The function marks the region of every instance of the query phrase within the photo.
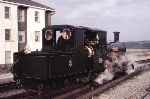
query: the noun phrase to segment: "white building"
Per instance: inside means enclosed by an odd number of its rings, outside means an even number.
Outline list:
[[[42,29],[46,26],[51,25],[51,16],[54,11],[55,10],[51,8],[36,2],[29,0],[0,0],[0,65],[13,63],[13,53],[19,51],[23,50],[26,45],[28,45],[31,49],[33,51],[38,49],[39,51],[42,47]]]

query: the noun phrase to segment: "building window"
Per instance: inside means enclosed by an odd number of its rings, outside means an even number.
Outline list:
[[[5,51],[5,64],[11,64],[11,51]]]
[[[11,41],[11,33],[10,29],[5,29],[5,40],[9,41],[10,39]]]
[[[39,22],[39,12],[37,11],[35,11],[35,22]]]
[[[40,41],[40,31],[35,31],[35,40],[36,42]]]
[[[18,19],[19,22],[24,22],[25,20],[25,10],[19,10]]]
[[[25,43],[25,31],[19,31],[19,36],[18,34],[19,38],[18,36],[19,42],[20,43]]]
[[[5,6],[5,17],[6,19],[10,18],[10,7]]]

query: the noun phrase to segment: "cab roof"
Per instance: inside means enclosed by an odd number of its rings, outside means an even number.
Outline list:
[[[45,28],[48,29],[46,28],[51,28],[56,30],[56,29],[60,30],[58,29],[63,30],[64,28],[68,28],[72,30],[80,29],[88,31],[99,32],[106,32],[108,31],[97,29],[99,28],[94,28],[82,26],[78,26],[70,25],[52,25],[52,26]]]

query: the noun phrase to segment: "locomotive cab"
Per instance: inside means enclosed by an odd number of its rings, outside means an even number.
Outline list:
[[[54,36],[53,34],[54,38],[53,43],[54,44],[53,49],[55,49],[55,52],[50,50],[51,49],[43,50],[49,53],[53,53],[51,52],[57,53],[57,54],[53,60],[53,66],[51,66],[52,72],[53,77],[59,76],[63,76],[81,74],[86,74],[89,72],[100,72],[104,70],[103,65],[103,59],[106,55],[107,43],[107,32],[102,30],[90,28],[88,27],[79,26],[65,25],[54,25],[50,28],[46,28],[45,30],[51,29],[52,32],[53,30]],[[43,45],[43,49],[45,49],[48,47],[45,45]],[[45,33],[43,30],[43,34]]]

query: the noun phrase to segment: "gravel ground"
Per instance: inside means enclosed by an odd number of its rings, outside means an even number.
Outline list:
[[[96,99],[150,99],[150,90],[149,92],[145,89],[148,89],[150,86],[150,70],[148,71],[146,71],[137,76],[136,76],[133,78],[126,81],[115,87],[110,89],[111,90],[106,91],[98,96],[93,98]]]

